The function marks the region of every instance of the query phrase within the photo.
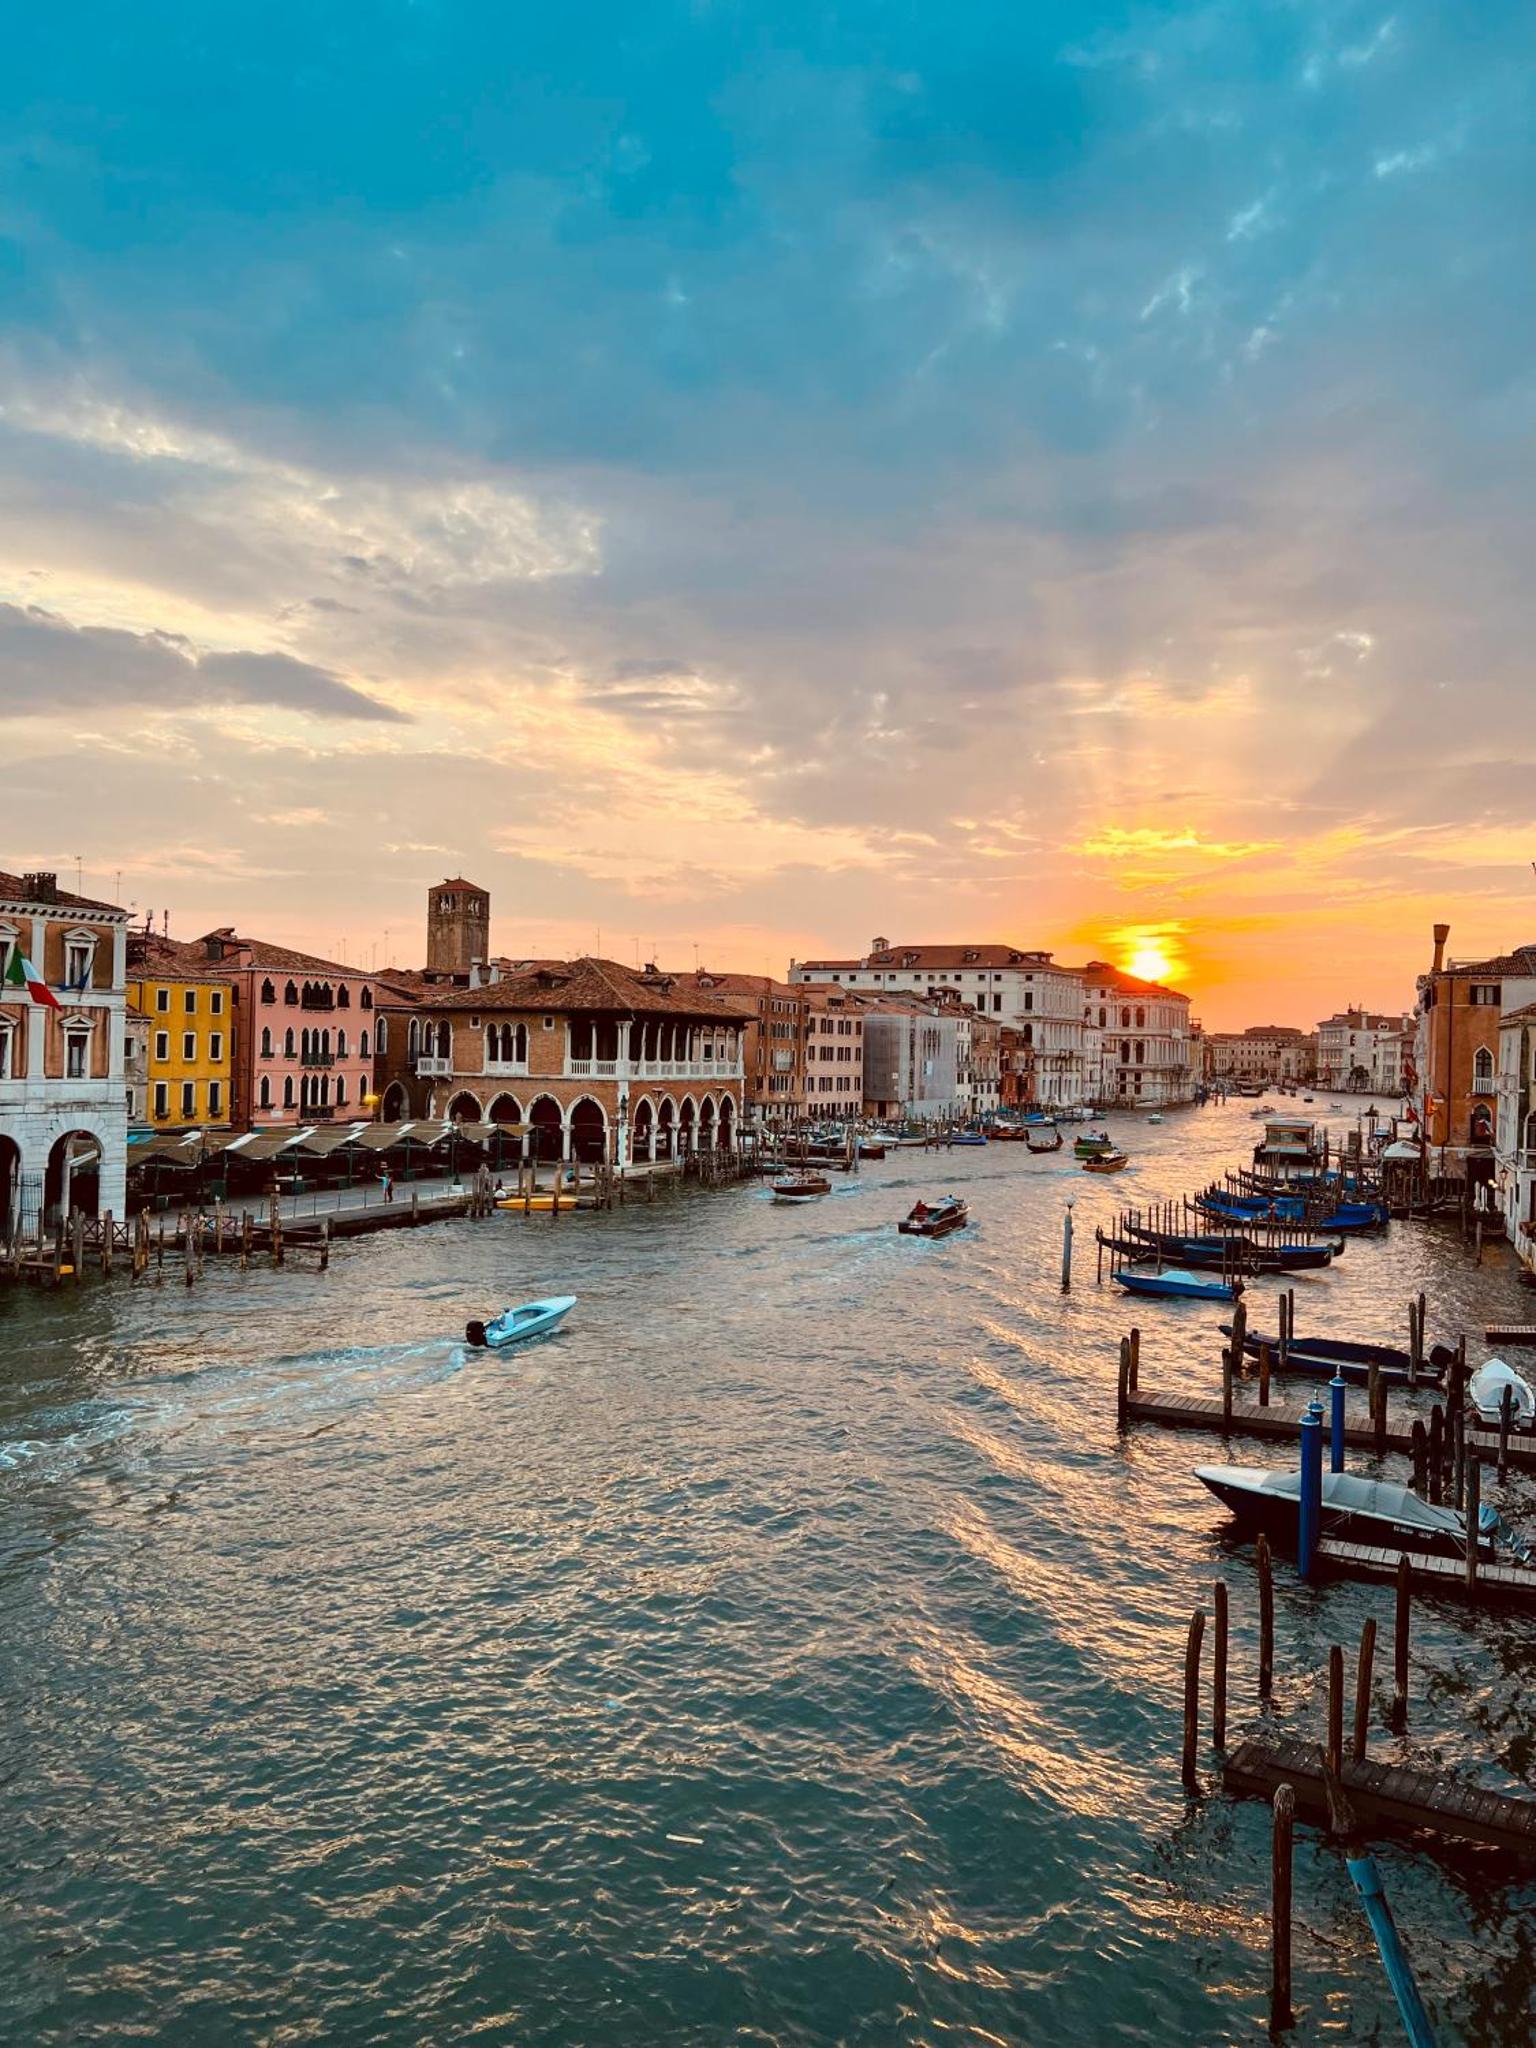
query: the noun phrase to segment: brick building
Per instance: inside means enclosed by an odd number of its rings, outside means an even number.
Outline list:
[[[1536,1002],[1536,944],[1522,946],[1507,954],[1468,962],[1446,958],[1449,925],[1435,925],[1432,969],[1419,979],[1415,1041],[1407,1088],[1420,1119],[1434,1171],[1487,1180],[1492,1175],[1501,1023],[1503,1015]]]
[[[794,1126],[805,1114],[806,1035],[807,1009],[803,990],[767,976],[699,971],[691,975],[678,975],[679,983],[708,995],[726,998],[747,1016],[743,1052],[744,1106],[752,1119],[765,1127]]]

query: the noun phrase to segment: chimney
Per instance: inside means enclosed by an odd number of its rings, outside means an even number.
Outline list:
[[[58,897],[57,872],[33,871],[23,875],[24,893],[29,900],[40,902],[56,902]]]
[[[1443,923],[1438,923],[1433,927],[1434,951],[1432,972],[1438,975],[1443,969],[1445,947],[1449,936],[1450,925]]]
[[[888,950],[889,942],[885,937],[877,937],[872,941],[871,953],[882,953]]]

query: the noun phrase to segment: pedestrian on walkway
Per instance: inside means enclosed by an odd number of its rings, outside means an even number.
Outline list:
[[[391,1174],[387,1166],[381,1168],[381,1178],[384,1200],[387,1205],[393,1202],[393,1182]]]

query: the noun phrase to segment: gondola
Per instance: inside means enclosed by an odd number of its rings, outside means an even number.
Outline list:
[[[1257,1271],[1292,1272],[1326,1269],[1345,1249],[1343,1241],[1313,1245],[1291,1244],[1264,1244],[1241,1235],[1181,1236],[1127,1223],[1122,1226],[1125,1235],[1157,1251],[1161,1256],[1181,1263],[1205,1265],[1229,1263]]]
[[[1292,1339],[1287,1347],[1284,1369],[1299,1375],[1331,1379],[1336,1369],[1346,1381],[1361,1383],[1368,1381],[1373,1364],[1389,1384],[1405,1383],[1409,1380],[1410,1355],[1399,1347],[1355,1340],[1322,1337],[1303,1340]],[[1435,1344],[1419,1367],[1418,1380],[1427,1384],[1441,1381],[1455,1354],[1447,1346]],[[1279,1336],[1247,1331],[1244,1340],[1245,1353],[1256,1357],[1263,1346],[1268,1348],[1275,1369],[1282,1369]],[[1230,1326],[1223,1326],[1223,1334],[1231,1336]]]
[[[1033,1153],[1046,1154],[1061,1150],[1064,1142],[1061,1132],[1054,1126],[1037,1126],[1026,1129],[1024,1134],[1029,1151]]]

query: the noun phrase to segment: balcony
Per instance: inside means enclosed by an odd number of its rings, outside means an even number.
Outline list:
[[[484,1074],[489,1077],[516,1077],[527,1076],[529,1072],[528,1060],[506,1060],[486,1059],[483,1068]]]
[[[1469,1092],[1474,1096],[1483,1097],[1494,1097],[1497,1092],[1497,1077],[1491,1073],[1486,1075],[1474,1075]]]
[[[412,1063],[415,1073],[423,1078],[449,1078],[452,1072],[452,1063],[450,1058],[446,1056],[419,1054],[414,1059]]]

